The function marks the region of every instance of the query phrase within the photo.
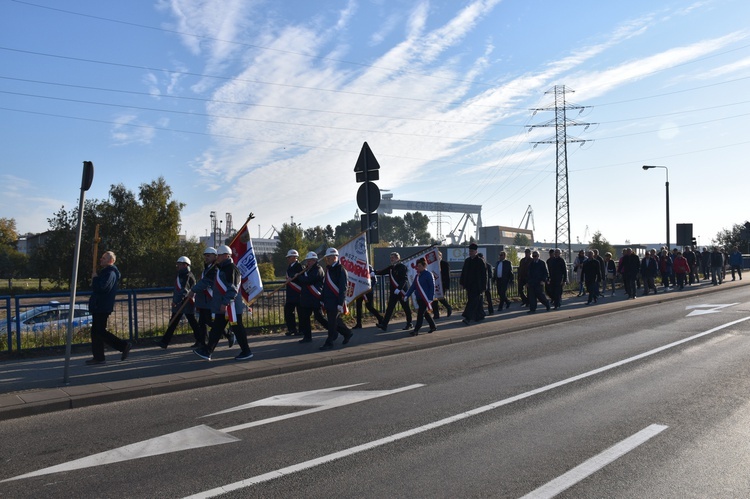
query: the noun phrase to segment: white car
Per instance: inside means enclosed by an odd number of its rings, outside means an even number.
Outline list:
[[[21,332],[34,332],[48,330],[66,330],[68,321],[70,308],[69,304],[62,304],[56,301],[51,301],[47,304],[33,307],[20,314]],[[88,305],[82,304],[76,304],[74,307],[74,314],[73,327],[89,326],[92,322],[92,317],[88,310]],[[9,332],[7,323],[3,321],[0,325],[0,332],[5,333]],[[17,320],[14,316],[10,322],[10,331],[14,333],[16,326]]]

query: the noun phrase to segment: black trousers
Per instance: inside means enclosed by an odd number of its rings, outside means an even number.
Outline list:
[[[563,291],[563,283],[561,282],[552,281],[549,285],[549,293],[552,301],[552,305],[558,308],[561,304],[562,295]]]
[[[228,323],[226,316],[223,314],[217,314],[214,319],[209,335],[207,350],[208,350],[209,354],[213,352],[223,334]],[[239,316],[236,323],[230,326],[229,328],[235,335],[238,344],[241,348],[243,352],[250,351],[247,336],[247,334],[242,322],[242,317]]]
[[[493,314],[494,312],[491,294],[490,288],[489,287],[485,290],[484,295],[484,297],[487,302],[488,312],[489,314]]]
[[[528,282],[528,294],[529,308],[532,312],[536,310],[537,306],[537,300],[547,307],[549,306],[549,302],[545,296],[543,283],[534,283]]]
[[[104,349],[104,345],[107,344],[112,348],[121,352],[125,349],[127,342],[119,338],[107,330],[107,323],[110,313],[92,313],[92,319],[91,338],[93,358],[101,361],[105,360]]]
[[[401,298],[404,295],[397,295],[394,293],[390,293],[389,299],[384,320],[381,324],[387,326],[391,318],[395,308],[396,304],[401,304],[406,316],[406,320],[407,324],[412,324],[412,312],[408,300],[402,301]]]
[[[505,304],[511,303],[507,297],[507,290],[509,281],[505,279],[498,279],[496,282],[498,294],[500,299],[499,304],[499,309]]]
[[[440,303],[444,306],[448,312],[448,313],[452,313],[452,308],[446,298],[441,298],[441,299],[433,301],[433,310],[435,319],[440,317],[439,309],[440,311]]]
[[[287,301],[284,305],[284,316],[285,322],[287,329],[287,334],[297,334],[297,320],[296,318],[299,313],[299,303]]]
[[[326,309],[326,317],[328,325],[328,336],[324,344],[333,344],[339,334],[345,337],[349,336],[352,334],[351,330],[347,327],[343,320],[342,315],[338,311],[337,307],[331,306]]]
[[[462,314],[465,319],[470,321],[473,320],[478,321],[484,319],[485,316],[483,304],[483,292],[478,294],[474,293],[467,293],[467,302],[463,314]]]
[[[378,323],[383,323],[383,317],[377,310],[374,306],[374,293],[371,291],[356,299],[356,324],[361,327],[362,321],[362,313],[363,301],[367,310],[374,316]]]
[[[417,313],[416,324],[414,330],[414,334],[418,333],[423,323],[423,319],[426,319],[431,329],[437,329],[434,321],[430,314],[426,313],[427,309],[427,304],[419,302]]]
[[[529,298],[525,292],[525,287],[527,286],[528,282],[526,279],[520,278],[518,280],[518,292],[523,304],[525,305],[529,304]]]
[[[320,307],[312,308],[300,305],[299,310],[299,331],[305,339],[312,340],[312,329],[311,316],[314,316],[317,321],[321,324],[323,328],[328,329],[328,322],[321,312]]]
[[[213,324],[213,317],[210,309],[206,308],[198,308],[198,333],[197,342],[201,344],[205,344],[207,339],[208,335],[209,328],[211,328]]]
[[[200,325],[196,319],[195,314],[180,312],[178,317],[175,310],[172,314],[169,327],[168,327],[163,336],[161,342],[168,346],[174,333],[179,324],[181,316],[185,316],[193,331],[196,342],[201,343]]]

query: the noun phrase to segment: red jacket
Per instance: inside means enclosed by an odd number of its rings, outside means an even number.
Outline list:
[[[690,272],[689,264],[688,264],[687,260],[684,256],[680,255],[674,260],[673,269],[676,274],[680,273],[684,273],[686,274]]]

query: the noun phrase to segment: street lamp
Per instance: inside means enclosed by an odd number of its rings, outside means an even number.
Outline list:
[[[670,220],[669,197],[669,184],[668,169],[666,166],[648,165],[642,165],[643,170],[647,170],[655,168],[662,168],[666,170],[666,180],[665,184],[666,190],[666,245],[669,252],[670,247]]]

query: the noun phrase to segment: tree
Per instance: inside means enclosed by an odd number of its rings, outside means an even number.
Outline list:
[[[15,248],[18,240],[18,236],[15,219],[11,218],[0,218],[0,248],[10,247],[11,248]]]
[[[27,256],[17,251],[17,245],[18,237],[15,219],[11,218],[0,218],[0,278],[4,278],[9,280],[9,287],[11,287],[11,279],[24,276],[26,273],[28,261]]]
[[[179,241],[180,213],[185,204],[172,199],[172,191],[162,176],[149,184],[141,184],[138,197],[122,184],[111,185],[107,201],[89,200],[85,203],[79,276],[80,284],[87,285],[90,281],[93,264],[104,251],[112,250],[117,256],[117,265],[122,272],[124,286],[135,287],[164,286],[171,282],[174,275],[174,263],[180,255],[187,256],[196,263],[201,261],[202,249],[197,241]],[[77,208],[67,212],[64,206],[49,219],[50,233],[43,247],[38,249],[33,259],[38,276],[48,277],[59,285],[67,284],[71,274],[78,216]],[[100,225],[98,255],[93,255],[93,238],[96,225]]]
[[[361,231],[361,221],[355,218],[336,226],[335,231],[335,246],[341,246],[358,235]]]
[[[615,250],[613,246],[602,235],[600,231],[596,231],[592,236],[592,238],[589,244],[589,249],[597,249],[600,255],[603,255],[608,252],[615,256]]]
[[[531,245],[531,242],[529,238],[526,234],[518,233],[516,233],[513,242],[514,245],[520,247],[527,247]]]
[[[304,259],[306,244],[304,237],[304,232],[299,224],[290,224],[284,223],[280,231],[278,232],[279,242],[275,251],[272,256],[273,268],[276,276],[285,276],[287,267],[286,256],[287,252],[292,249],[296,249],[300,254],[300,259]]]
[[[731,229],[724,229],[717,233],[716,237],[712,242],[721,247],[730,249],[736,246],[742,250],[750,251],[750,238],[747,233],[750,232],[750,223],[746,222],[745,224],[734,224]]]

